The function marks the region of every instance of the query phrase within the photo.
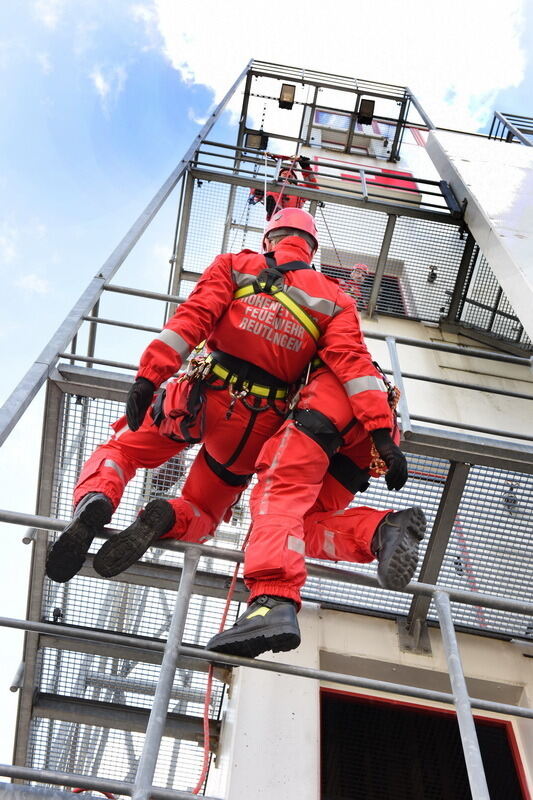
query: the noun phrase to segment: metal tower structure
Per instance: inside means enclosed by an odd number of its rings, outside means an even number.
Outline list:
[[[440,626],[451,678],[451,693],[300,667],[220,655],[209,715],[210,749],[217,751],[224,691],[234,666],[291,674],[455,704],[473,798],[489,798],[472,717],[473,707],[532,719],[531,707],[468,697],[454,629],[528,643],[533,631],[530,570],[533,547],[525,519],[533,497],[533,428],[516,420],[533,396],[530,385],[531,341],[468,227],[462,201],[433,169],[414,175],[402,167],[407,140],[420,145],[434,125],[408,88],[255,61],[249,63],[202,129],[181,161],[97,274],[0,412],[0,445],[42,388],[46,386],[36,514],[0,511],[0,520],[30,527],[25,539],[33,549],[27,620],[0,619],[0,624],[27,631],[17,685],[20,696],[13,766],[1,765],[0,774],[18,781],[21,795],[38,793],[35,784],[47,784],[46,796],[65,798],[65,793],[49,786],[77,787],[159,800],[188,798],[201,768],[202,716],[209,654],[203,646],[216,631],[233,566],[242,560],[240,547],[250,520],[245,496],[212,544],[199,546],[166,541],[117,578],[107,582],[93,571],[91,554],[80,574],[66,585],[51,584],[43,573],[48,545],[71,514],[71,493],[82,463],[106,434],[107,425],[120,416],[142,347],[190,291],[201,272],[219,252],[260,247],[263,219],[262,204],[250,205],[250,191],[280,190],[279,169],[287,150],[319,154],[316,159],[317,188],[291,187],[291,193],[306,199],[321,234],[320,268],[343,281],[352,260],[367,262],[371,271],[363,292],[362,322],[369,345],[387,359],[386,370],[403,391],[399,414],[412,477],[400,501],[425,507],[431,526],[416,581],[400,594],[379,589],[372,567],[346,568],[311,562],[304,597],[326,608],[398,618],[402,646],[414,653],[428,650],[427,626]],[[168,231],[170,267],[160,286],[149,286],[131,265],[137,243],[171,195],[179,199],[174,232]],[[112,522],[113,529],[123,528],[150,498],[177,494],[195,449],[161,467],[135,476]],[[508,426],[479,424],[477,412],[488,389],[517,411]],[[429,413],[420,398],[436,389],[463,398],[472,412],[468,419],[451,403],[447,417]],[[243,97],[234,145],[216,138],[221,114]],[[496,375],[512,374],[512,385],[471,381],[464,361],[495,365]],[[402,320],[421,326],[440,336],[394,335],[393,324]],[[365,494],[365,504],[389,506],[390,499],[379,481]],[[247,593],[239,580],[231,609],[234,616]],[[428,355],[446,370],[426,369]],[[289,102],[280,92],[283,86],[295,88]],[[417,370],[403,366],[415,358],[423,365]]]

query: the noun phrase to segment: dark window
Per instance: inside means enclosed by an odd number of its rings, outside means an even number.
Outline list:
[[[324,691],[321,695],[322,714],[321,747],[321,800],[471,800],[471,796],[458,727],[455,715],[388,702]],[[477,719],[476,726],[491,800],[524,800],[505,724]]]
[[[321,264],[321,271],[325,274],[338,280],[343,290],[356,299],[359,311],[364,311],[368,305],[374,280],[374,273],[368,272],[361,284],[357,286],[350,278],[351,270],[343,267]],[[406,309],[402,294],[399,278],[395,276],[383,275],[382,282],[376,306],[377,312],[406,316]]]

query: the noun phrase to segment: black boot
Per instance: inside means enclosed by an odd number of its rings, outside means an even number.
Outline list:
[[[372,542],[371,549],[378,559],[378,581],[383,588],[394,590],[401,590],[407,585],[413,576],[418,562],[418,547],[420,542],[424,537],[426,526],[426,519],[421,507],[412,507],[398,512],[391,512],[382,520],[375,533]]]
[[[254,600],[231,628],[213,637],[206,645],[206,649],[229,654],[253,658],[266,651],[280,652],[294,649],[300,645],[300,632],[297,620],[296,606],[293,601],[285,598],[266,595],[261,595]]]
[[[57,582],[66,582],[76,575],[83,565],[86,555],[95,536],[102,532],[104,526],[110,522],[114,511],[113,503],[105,494],[93,492],[85,495],[77,505],[71,522],[51,548],[46,565],[46,573],[49,578]]]
[[[163,499],[156,499],[148,503],[146,507],[129,527],[106,541],[95,556],[93,563],[94,568],[102,577],[112,577],[122,572],[140,559],[154,541],[158,539],[172,528],[175,522],[174,510],[169,502]]]

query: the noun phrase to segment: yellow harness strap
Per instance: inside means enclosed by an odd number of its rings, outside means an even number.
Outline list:
[[[246,392],[259,397],[268,398],[273,395],[276,400],[284,399],[288,394],[288,388],[280,388],[276,389],[274,395],[272,388],[259,384],[242,381],[242,387]],[[233,373],[220,364],[211,359],[211,373],[224,380],[229,384],[236,384],[239,380],[239,376]]]
[[[268,293],[289,311],[300,323],[313,339],[316,343],[321,335],[321,331],[309,314],[294,301],[281,289],[273,285]],[[256,293],[253,283],[234,291],[234,299],[239,299]],[[259,286],[263,288],[267,285],[263,282],[259,282]]]

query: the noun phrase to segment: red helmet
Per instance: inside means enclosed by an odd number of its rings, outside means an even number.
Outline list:
[[[365,264],[359,263],[354,265],[350,274],[350,278],[356,283],[361,283],[364,279],[370,272],[369,268]]]
[[[288,207],[280,210],[275,213],[268,222],[264,230],[263,247],[265,248],[265,241],[270,233],[282,229],[293,229],[296,231],[302,231],[310,236],[314,244],[314,248],[313,253],[318,247],[318,234],[314,218],[311,214],[301,209]]]

